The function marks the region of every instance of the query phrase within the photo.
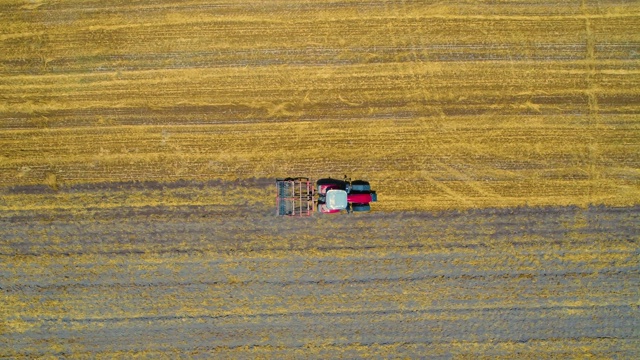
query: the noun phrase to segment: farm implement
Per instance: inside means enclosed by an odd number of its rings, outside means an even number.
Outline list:
[[[318,180],[315,184],[307,177],[276,179],[276,199],[277,215],[298,217],[311,216],[314,212],[327,213],[338,213],[344,210],[348,213],[370,211],[370,203],[378,201],[376,192],[372,191],[369,183],[361,180],[352,181],[346,177],[342,180],[327,178]]]

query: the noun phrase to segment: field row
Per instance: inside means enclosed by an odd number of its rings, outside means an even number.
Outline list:
[[[365,119],[373,121],[428,117],[435,121],[458,116],[520,116],[535,115],[540,117],[635,114],[639,111],[638,93],[640,74],[637,70],[638,61],[627,55],[626,60],[614,61],[577,60],[569,61],[506,61],[434,62],[427,59],[402,62],[364,64],[356,59],[353,64],[295,66],[291,64],[218,68],[177,68],[147,69],[138,65],[126,71],[110,70],[103,72],[85,68],[81,73],[64,75],[46,74],[4,77],[0,82],[2,97],[0,127],[4,129],[152,124],[163,125],[177,125],[315,120]],[[274,58],[279,58],[279,54],[269,54]]]
[[[283,62],[315,61],[311,58],[292,57],[285,52],[303,49],[328,50],[333,57],[349,59],[359,52],[367,60],[381,60],[378,48],[403,48],[410,57],[412,49],[428,45],[450,45],[454,33],[456,44],[481,44],[485,47],[513,44],[533,45],[525,56],[551,54],[535,44],[586,44],[589,36],[598,44],[622,45],[638,41],[638,33],[632,30],[640,13],[638,5],[610,1],[591,3],[560,4],[548,1],[511,6],[472,3],[451,5],[385,1],[370,4],[323,1],[303,5],[291,2],[264,4],[218,2],[159,5],[155,3],[117,4],[107,7],[75,3],[71,5],[44,4],[34,10],[4,5],[0,22],[7,24],[0,35],[6,50],[0,58],[8,66],[4,73],[39,71],[55,73],[92,62],[100,70],[113,67],[126,69],[133,59],[144,59],[146,54],[192,54],[199,52],[235,50],[231,55],[239,59],[260,57],[262,50],[284,51]],[[186,59],[186,64],[174,56],[156,59],[155,64],[160,67],[193,65],[210,61],[207,57]],[[264,60],[269,64],[277,53],[273,53]],[[132,66],[139,69],[144,63]]]
[[[0,351],[0,356],[37,356],[51,354],[103,357],[176,353],[198,356],[326,356],[338,354],[355,357],[383,354],[493,355],[509,357],[515,350],[524,358],[555,357],[570,354],[635,357],[638,353],[636,332],[639,266],[637,226],[640,208],[521,208],[468,211],[358,214],[294,220],[274,218],[267,204],[221,204],[214,206],[122,206],[113,208],[4,210],[0,228],[1,292],[3,300],[0,310],[6,317],[0,340],[9,346]],[[271,180],[240,183],[134,183],[78,184],[58,192],[113,195],[138,191],[172,194],[166,198],[223,187],[227,191],[271,188]],[[51,188],[25,186],[11,190],[24,196],[51,194]]]
[[[136,182],[152,180],[169,184],[180,179],[205,183],[210,180],[263,179],[302,175],[315,178],[348,175],[369,180],[380,195],[379,210],[404,210],[532,205],[586,205],[591,204],[630,205],[638,203],[640,195],[637,185],[639,177],[640,132],[633,118],[611,116],[597,125],[580,123],[580,118],[569,117],[541,118],[533,117],[464,118],[442,120],[424,119],[371,122],[361,121],[327,121],[196,126],[150,126],[4,131],[0,136],[0,184],[5,189],[0,208],[14,210],[33,208],[102,207],[139,204],[212,205],[248,201],[263,203],[272,201],[272,189],[237,191],[221,196],[222,189],[182,189],[174,198],[171,191],[160,193],[139,189],[131,192],[111,193],[56,191],[82,183]],[[53,193],[29,194],[19,191],[20,186],[39,186],[51,187]]]
[[[638,239],[637,232],[639,208],[523,208],[432,213],[373,213],[366,216],[332,216],[295,221],[239,212],[202,217],[202,209],[171,206],[156,210],[156,218],[148,213],[101,210],[66,220],[66,214],[44,211],[52,219],[40,219],[36,211],[21,211],[23,218],[5,217],[0,228],[2,271],[2,310],[7,321],[0,334],[0,339],[11,346],[0,352],[4,356],[62,353],[91,356],[172,351],[229,355],[291,352],[364,354],[368,351],[397,351],[408,354],[420,353],[428,343],[443,354],[508,354],[518,348],[523,354],[553,356],[564,353],[618,354],[626,357],[636,352],[634,327],[637,320]],[[341,236],[326,237],[328,231]],[[579,351],[570,346],[584,344]],[[487,350],[488,341],[496,346]]]

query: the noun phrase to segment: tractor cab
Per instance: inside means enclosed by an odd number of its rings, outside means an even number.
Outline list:
[[[325,202],[324,204],[328,210],[343,210],[347,208],[348,204],[348,193],[344,190],[333,189],[327,191],[325,197]]]

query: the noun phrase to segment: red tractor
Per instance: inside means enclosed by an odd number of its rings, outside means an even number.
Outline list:
[[[370,202],[377,202],[377,193],[371,190],[369,183],[361,180],[351,181],[346,177],[342,180],[328,178],[317,180],[315,189],[310,178],[289,178],[276,180],[277,195],[276,200],[278,215],[283,216],[309,216],[315,211],[323,213],[337,213],[343,211],[352,212],[370,211]]]

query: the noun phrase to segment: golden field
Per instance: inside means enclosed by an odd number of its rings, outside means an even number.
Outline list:
[[[385,1],[377,3],[276,1],[255,3],[230,1],[216,4],[159,2],[116,3],[110,6],[87,2],[25,4],[6,1],[2,7],[2,55],[0,160],[2,185],[43,184],[52,175],[60,183],[194,179],[270,178],[292,175],[319,176],[348,174],[374,181],[385,198],[379,209],[392,210],[529,205],[630,205],[638,203],[639,106],[638,33],[634,28],[640,6],[542,2],[524,5],[485,5],[478,3],[447,6]]]
[[[368,357],[637,357],[640,173],[640,5],[628,1],[460,1],[449,4],[429,1],[109,1],[0,1],[0,292],[0,356],[143,357]],[[273,178],[286,176],[341,177],[369,180],[380,196],[371,213],[298,220],[275,218]]]

